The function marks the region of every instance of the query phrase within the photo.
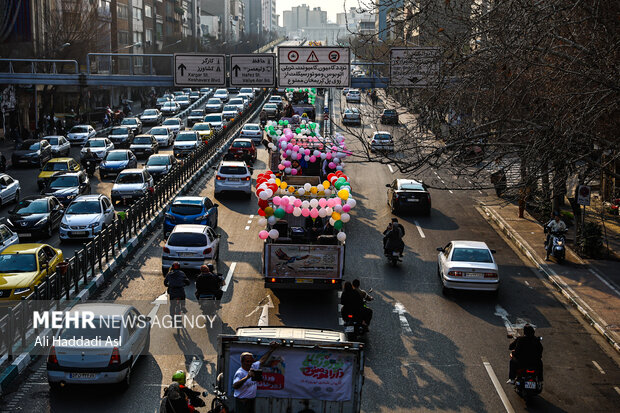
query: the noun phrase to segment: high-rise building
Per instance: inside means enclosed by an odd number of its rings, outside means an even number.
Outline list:
[[[278,16],[276,13],[276,0],[262,0],[262,23],[264,31],[269,32],[276,32],[278,27]]]
[[[252,36],[256,35],[260,35],[263,31],[262,0],[244,0],[245,10],[245,14],[244,18],[245,24],[245,33]]]
[[[319,6],[311,10],[307,5],[303,4],[299,6],[292,7],[290,11],[284,11],[283,16],[283,25],[285,28],[287,33],[294,34],[304,28],[318,28],[327,24],[327,12],[321,10]]]

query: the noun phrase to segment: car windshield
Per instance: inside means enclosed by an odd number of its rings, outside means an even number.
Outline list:
[[[187,133],[183,134],[179,134],[179,135],[176,140],[177,142],[184,141],[182,142],[189,141],[195,141],[198,139],[195,134],[192,134]]]
[[[384,114],[387,115],[392,115],[396,114],[396,111],[394,110],[384,110]]]
[[[193,130],[208,131],[210,130],[210,125],[206,123],[202,123],[204,124],[198,124],[196,125],[192,128]]]
[[[236,98],[229,101],[231,102],[228,103],[236,105],[238,104],[242,105],[244,104],[244,100],[240,98]]]
[[[154,135],[166,135],[168,134],[168,130],[167,128],[163,128],[159,127],[161,128],[152,128],[150,132],[151,133]]]
[[[151,144],[151,139],[148,137],[137,137],[133,139],[133,144]]]
[[[226,105],[223,109],[223,111],[230,111],[235,112],[237,111],[237,107],[232,105]]]
[[[166,108],[175,108],[175,104],[170,102],[166,103],[165,103],[163,107]]]
[[[243,88],[239,90],[240,95],[241,93],[246,94],[252,94],[253,92],[251,88]]]
[[[101,213],[101,206],[99,200],[92,200],[86,201],[75,202],[70,205],[64,214],[70,215],[75,214],[75,215],[82,214],[96,214]]]
[[[102,346],[105,346],[106,341],[109,340],[119,339],[121,334],[121,323],[119,317],[119,321],[115,321],[106,317],[105,319],[95,320],[92,321],[94,328],[92,328],[85,322],[82,329],[82,322],[77,322],[78,327],[72,327],[75,325],[72,321],[71,327],[63,329],[60,334],[60,339],[67,339],[82,338],[87,340],[91,340],[99,338]]]
[[[157,101],[158,103],[167,102],[168,100],[168,98],[165,98],[161,97],[163,98],[158,98]]]
[[[177,99],[177,101],[186,101],[190,99],[187,96],[183,95],[184,96],[179,96]]]
[[[25,199],[20,201],[14,209],[14,213],[18,215],[36,214],[47,213],[48,211],[48,203],[47,199]]]
[[[419,184],[409,183],[404,183],[400,185],[400,189],[405,190],[413,190],[422,191],[424,190],[423,186]]]
[[[74,126],[70,131],[70,133],[86,133],[88,132],[88,128],[83,126]]]
[[[169,157],[167,156],[151,156],[148,160],[146,164],[148,166],[159,166],[168,165],[170,164]]]
[[[260,130],[260,127],[257,125],[245,125],[243,129],[243,130],[252,131],[256,131]]]
[[[242,166],[221,166],[219,170],[219,173],[225,175],[246,175],[247,173],[247,168]]]
[[[0,257],[0,273],[30,272],[37,271],[36,258],[34,254],[2,254]]]
[[[137,124],[137,120],[136,119],[128,118],[124,118],[122,122],[123,125],[133,125]]]
[[[234,148],[251,148],[251,142],[247,141],[234,141],[231,146]]]
[[[130,184],[143,183],[143,177],[141,173],[121,173],[117,178],[116,183],[121,184]]]
[[[209,115],[211,116],[206,116],[204,119],[205,122],[220,122],[222,121],[222,117],[219,115]]]
[[[179,126],[180,124],[179,120],[175,119],[168,119],[163,122],[163,125],[170,125]]]
[[[128,155],[126,151],[122,151],[120,152],[112,152],[108,153],[105,159],[107,161],[124,161],[128,159]]]
[[[45,138],[45,140],[46,140],[52,145],[58,145],[59,143],[59,139],[57,138]]]
[[[266,109],[277,109],[277,105],[272,103],[268,104],[265,104],[264,107]]]
[[[111,135],[126,135],[129,133],[129,129],[127,128],[116,128],[111,131]]]
[[[89,147],[93,148],[95,147],[99,148],[104,147],[106,146],[105,141],[101,140],[88,140],[84,146],[84,147],[88,148]]]
[[[184,216],[197,215],[201,213],[203,209],[201,205],[195,204],[181,203],[171,205],[171,213]]]
[[[39,142],[34,143],[31,141],[25,141],[20,143],[16,149],[21,150],[39,150],[40,144]]]
[[[192,110],[190,116],[200,116],[204,115],[204,111],[200,110]]]
[[[44,166],[43,171],[61,171],[68,170],[68,166],[67,162],[49,162]]]
[[[49,188],[58,188],[75,187],[79,186],[79,181],[77,176],[63,176],[59,177],[52,178],[49,182]]]
[[[215,94],[220,95],[229,93],[226,91],[228,90],[222,89],[217,89],[215,93]]]
[[[373,137],[377,140],[392,140],[391,135],[387,134],[377,134]]]
[[[171,234],[168,240],[167,244],[170,246],[197,247],[207,246],[208,242],[205,234],[201,233],[189,233],[177,232]]]
[[[143,112],[143,115],[151,116],[152,115],[157,115],[157,114],[156,110],[152,109],[148,109]]]
[[[488,263],[492,263],[493,261],[489,250],[485,249],[475,248],[455,248],[452,254],[451,261],[469,262]]]
[[[220,105],[222,103],[220,99],[216,98],[212,98],[208,100],[207,104],[210,105]]]

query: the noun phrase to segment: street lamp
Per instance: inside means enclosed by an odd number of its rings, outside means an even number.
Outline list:
[[[173,46],[182,42],[182,40],[179,40],[171,44],[165,45],[163,46],[161,50],[163,50],[163,49],[168,47]]]

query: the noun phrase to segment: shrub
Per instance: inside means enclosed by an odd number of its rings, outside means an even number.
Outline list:
[[[586,222],[583,229],[582,235],[579,241],[579,246],[581,249],[581,251],[591,257],[597,257],[601,251],[603,246],[602,233],[601,226],[594,222]]]

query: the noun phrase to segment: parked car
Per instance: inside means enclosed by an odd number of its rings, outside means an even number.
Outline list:
[[[167,240],[163,249],[162,260],[162,273],[166,274],[173,262],[179,262],[182,269],[200,270],[201,266],[206,264],[211,260],[217,260],[219,253],[219,245],[220,237],[213,229],[205,225],[183,224],[175,226]]]
[[[361,125],[361,116],[360,112],[358,108],[346,108],[342,116],[342,124],[345,125]]]
[[[19,180],[17,180],[6,174],[0,174],[0,206],[6,205],[8,203],[12,201],[16,202],[19,201],[20,193],[20,184]]]
[[[385,131],[375,131],[371,139],[370,146],[371,153],[372,152],[380,151],[385,152],[394,152],[394,144],[392,136],[389,132]]]
[[[263,139],[263,132],[259,124],[246,123],[241,130],[239,136],[242,138],[248,138],[253,140],[255,144],[261,143]]]
[[[157,109],[145,109],[140,117],[141,122],[144,124],[152,124],[157,125],[161,124],[163,117],[161,112]]]
[[[438,257],[438,272],[442,285],[442,291],[445,295],[451,290],[472,290],[487,291],[497,294],[500,281],[498,267],[494,259],[493,255],[496,251],[489,249],[486,243],[477,241],[451,241],[444,247],[436,248],[439,252]]]
[[[210,126],[214,129],[217,134],[227,127],[227,122],[223,117],[222,113],[215,113],[213,114],[209,114],[204,117],[203,122],[210,124]]]
[[[205,225],[215,229],[218,224],[218,204],[214,204],[208,197],[186,196],[179,196],[173,200],[171,204],[167,209],[165,213],[164,226],[164,236],[167,237],[172,231],[175,226],[179,224],[192,224]]]
[[[236,138],[231,144],[228,150],[228,154],[232,155],[235,159],[243,161],[247,163],[254,163],[257,158],[257,153],[256,148],[252,140],[248,138]]]
[[[150,130],[150,134],[154,136],[160,148],[170,146],[174,141],[174,134],[170,128],[163,126],[158,127],[154,127]]]
[[[27,243],[29,244],[15,244],[8,247],[0,253],[0,301],[20,300],[29,295],[34,291],[34,287],[38,285],[49,275],[55,272],[57,264],[64,261],[63,255],[62,251],[45,244]]]
[[[173,154],[168,153],[166,154],[157,154],[151,155],[145,165],[145,169],[150,173],[154,180],[158,180],[164,176],[177,165],[177,160]]]
[[[249,197],[251,197],[252,187],[252,174],[245,162],[237,161],[223,161],[216,170],[215,189],[215,195],[225,192],[237,191],[244,192]]]
[[[166,116],[170,116],[178,114],[181,110],[181,106],[175,101],[169,101],[171,102],[167,102],[162,105],[161,110],[162,114]]]
[[[382,124],[393,124],[398,125],[399,123],[399,116],[396,110],[394,109],[384,109],[381,115],[380,122]]]
[[[229,98],[229,94],[227,90],[225,89],[217,89],[212,97],[220,99],[223,103],[228,102]]]
[[[178,134],[176,139],[173,145],[173,152],[175,157],[184,157],[197,150],[202,141],[197,132],[193,131],[183,131]]]
[[[141,134],[143,130],[143,126],[142,123],[139,118],[135,117],[127,117],[122,120],[121,125],[122,126],[126,126],[130,127],[133,131],[134,135]]]
[[[349,103],[361,103],[361,92],[357,89],[350,89],[346,95],[346,102]]]
[[[141,314],[135,307],[128,305],[100,303],[90,303],[75,305],[66,316],[77,319],[77,326],[63,328],[55,334],[56,344],[50,347],[47,359],[47,379],[52,390],[58,390],[65,384],[111,384],[118,383],[124,388],[129,387],[133,369],[140,357],[148,353],[150,338],[150,320]],[[86,312],[94,315],[94,329],[79,319]],[[90,347],[74,344],[80,338],[91,340],[104,337]]]
[[[418,212],[428,215],[431,213],[431,196],[426,185],[422,182],[411,179],[396,179],[390,184],[386,184],[388,205],[390,206],[392,213],[399,212],[406,210]]]
[[[74,172],[82,169],[80,164],[72,158],[68,157],[62,158],[54,158],[48,161],[44,166],[38,176],[37,179],[38,188],[41,189],[45,186],[46,181],[57,173],[59,172],[70,171]]]
[[[9,246],[19,243],[19,238],[18,233],[13,231],[10,227],[4,224],[0,224],[0,253]]]
[[[191,110],[187,118],[187,126],[190,127],[194,125],[195,123],[202,122],[203,119],[205,115],[205,111],[202,109],[195,109]]]
[[[155,153],[158,153],[159,148],[156,138],[151,134],[143,134],[141,135],[135,136],[130,146],[130,150],[138,157],[147,157]]]
[[[12,154],[12,163],[14,167],[21,166],[35,166],[40,167],[42,166],[53,157],[51,145],[45,140],[28,139],[21,142],[18,142],[15,149]]]
[[[20,238],[29,237],[37,238],[44,237],[49,238],[53,236],[54,230],[58,228],[64,211],[61,202],[53,196],[45,195],[35,195],[29,196],[18,202],[16,206],[9,212],[9,216],[7,222],[11,229],[18,233]]]
[[[115,204],[120,201],[134,201],[146,196],[148,192],[153,190],[154,185],[154,181],[151,175],[144,169],[125,169],[119,173],[111,190],[111,196],[113,204]]]
[[[69,204],[74,199],[80,195],[89,194],[91,193],[91,183],[85,171],[80,171],[74,172],[67,171],[57,173],[47,181],[46,186],[42,189],[41,194],[55,197],[65,206]]]
[[[224,104],[219,98],[210,98],[207,102],[205,106],[205,113],[218,113],[222,111]]]
[[[65,241],[71,239],[92,239],[104,229],[113,224],[116,214],[110,200],[107,196],[100,194],[78,196],[67,208],[62,218],[60,226],[60,240]]]
[[[127,148],[134,136],[134,132],[133,129],[127,126],[117,126],[113,127],[108,136],[108,138],[114,145],[115,149]]]
[[[67,138],[72,146],[80,145],[84,144],[88,140],[96,136],[96,131],[92,126],[88,125],[76,125],[71,128],[67,134]]]
[[[91,151],[91,153],[97,160],[101,160],[105,157],[108,152],[114,149],[114,145],[109,139],[105,138],[93,138],[88,141],[84,145],[80,152],[80,160],[82,160],[87,156],[87,152]]]
[[[201,138],[205,143],[212,139],[214,135],[214,129],[212,128],[211,127],[209,123],[203,122],[199,122],[194,125],[191,130],[197,132]]]
[[[54,135],[52,136],[46,136],[42,138],[42,139],[47,141],[51,146],[52,155],[55,157],[59,157],[68,156],[70,152],[70,144],[68,140],[63,136]]]
[[[137,168],[138,164],[137,158],[132,151],[125,149],[119,149],[117,150],[113,150],[109,152],[99,166],[99,173],[102,180],[107,178],[108,176],[112,176],[116,177],[123,169]]]
[[[183,121],[179,118],[169,118],[165,120],[164,120],[162,124],[162,126],[164,126],[171,130],[175,136],[177,135],[179,131],[183,130],[184,126],[183,125]]]

